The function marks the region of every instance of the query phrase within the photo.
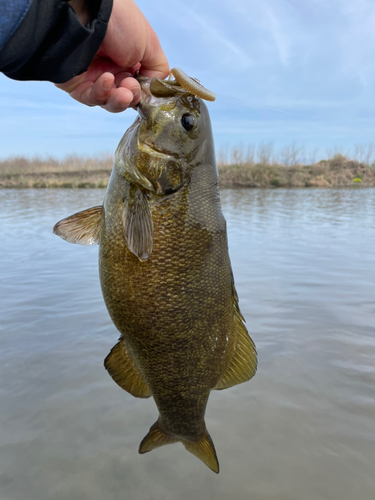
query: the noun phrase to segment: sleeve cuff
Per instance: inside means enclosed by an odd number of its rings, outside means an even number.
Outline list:
[[[0,53],[0,70],[8,77],[18,80],[35,80],[50,81],[54,83],[63,83],[87,70],[104,38],[111,12],[113,0],[89,0],[92,4],[96,3],[96,18],[83,26],[74,11],[65,0],[34,0],[22,22],[10,39],[6,42]]]

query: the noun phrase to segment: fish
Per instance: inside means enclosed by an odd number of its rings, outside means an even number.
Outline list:
[[[135,397],[146,398],[153,397],[159,412],[158,418],[140,444],[139,453],[146,453],[164,445],[178,442],[215,472],[219,474],[219,464],[214,444],[207,430],[204,417],[210,391],[225,389],[250,380],[257,370],[257,352],[244,324],[245,320],[241,313],[228,251],[227,230],[221,207],[213,137],[208,109],[203,99],[194,94],[194,84],[187,89],[176,80],[163,80],[138,76],[141,92],[137,118],[125,133],[116,150],[114,165],[102,205],[83,210],[58,222],[53,229],[54,233],[69,242],[84,245],[99,244],[99,274],[103,297],[111,319],[120,334],[119,340],[105,359],[104,366],[114,381],[123,389]]]

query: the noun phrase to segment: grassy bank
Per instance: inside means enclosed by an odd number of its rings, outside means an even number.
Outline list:
[[[219,155],[218,166],[220,183],[220,187],[242,188],[313,187],[346,187],[357,186],[370,187],[375,186],[375,172],[374,163],[350,159],[340,154],[335,154],[329,159],[305,164],[297,160],[282,163],[265,155],[261,158],[257,158],[235,154],[233,158],[226,159]],[[88,158],[68,157],[60,161],[52,158],[42,159],[29,159],[17,157],[0,161],[0,188],[106,188],[113,164],[113,159],[111,155],[94,158]]]
[[[265,165],[261,164],[223,165],[219,166],[220,182],[221,187],[249,187],[258,188],[281,187],[309,187],[330,188],[349,187],[359,185],[366,187],[371,187],[375,186],[375,170],[368,166],[353,160],[348,160],[342,157],[338,157],[310,165],[299,165],[286,167],[276,164]]]

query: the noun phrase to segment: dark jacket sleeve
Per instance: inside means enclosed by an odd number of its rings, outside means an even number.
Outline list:
[[[104,38],[112,8],[113,0],[89,0],[92,17],[90,22],[83,26],[71,6],[64,0],[34,0],[24,18],[16,30],[0,51],[0,71],[9,77],[18,80],[42,80],[57,83],[63,83],[87,70]]]

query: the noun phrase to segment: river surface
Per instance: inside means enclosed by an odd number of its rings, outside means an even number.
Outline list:
[[[330,190],[223,190],[221,203],[227,220],[231,258],[242,311],[259,354],[259,370],[251,382],[211,394],[205,419],[218,453],[221,471],[218,477],[179,444],[167,446],[142,456],[137,453],[139,443],[158,416],[153,400],[138,400],[121,390],[103,369],[103,360],[119,336],[110,320],[102,300],[97,269],[97,247],[72,246],[52,234],[52,227],[58,219],[102,202],[104,190],[0,190],[0,303],[0,500],[354,500],[375,500],[375,189]]]

